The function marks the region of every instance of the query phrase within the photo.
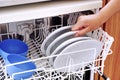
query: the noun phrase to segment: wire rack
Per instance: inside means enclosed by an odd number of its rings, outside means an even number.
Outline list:
[[[86,72],[90,71],[93,73],[90,75],[94,75],[94,71],[95,73],[98,68],[103,73],[104,66],[104,62],[108,54],[113,53],[109,51],[113,41],[113,38],[110,36],[100,28],[100,29],[90,32],[87,34],[88,36],[98,40],[102,42],[104,44],[103,49],[100,55],[92,61],[91,61],[84,63],[77,64],[77,65],[86,64],[86,66],[85,67],[81,66],[77,71],[73,72],[60,72],[59,69],[55,69],[49,62],[49,58],[55,57],[60,55],[51,56],[47,56],[41,52],[40,47],[41,49],[41,45],[45,38],[53,31],[61,27],[62,27],[75,24],[76,21],[78,17],[79,16],[85,14],[83,15],[93,14],[93,12],[91,11],[81,11],[83,12],[79,12],[63,15],[61,15],[53,17],[38,19],[34,20],[34,24],[28,24],[26,23],[21,25],[17,25],[15,32],[11,32],[10,33],[8,24],[6,24],[6,30],[3,34],[1,31],[0,37],[0,41],[7,39],[19,39],[27,43],[29,47],[29,50],[27,56],[29,59],[28,63],[30,61],[34,62],[37,68],[38,69],[28,71],[28,72],[32,71],[36,71],[35,72],[31,78],[24,80],[89,80],[87,79],[85,79],[86,73]],[[0,55],[0,80],[15,80],[13,79],[16,74],[21,74],[27,72],[21,72],[13,74],[13,76],[9,76],[6,71],[6,67],[3,59]],[[17,64],[21,64],[26,62],[21,62],[23,63],[17,63]],[[62,68],[66,68],[70,66],[66,66]],[[91,80],[93,80],[93,78],[89,79]],[[74,54],[72,53],[67,53],[70,54]],[[23,32],[24,34],[22,34],[22,30]],[[26,33],[25,34],[24,32],[28,32]],[[15,65],[17,65],[16,64],[12,64]],[[54,22],[55,20],[55,24]],[[27,28],[26,26],[27,24]],[[74,66],[73,64],[72,66]],[[23,80],[22,78],[21,80]],[[2,30],[2,27],[1,28]]]

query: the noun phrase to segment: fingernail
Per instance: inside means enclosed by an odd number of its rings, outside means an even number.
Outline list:
[[[74,31],[75,30],[72,26],[71,30]]]
[[[75,36],[76,37],[80,36],[76,33]]]

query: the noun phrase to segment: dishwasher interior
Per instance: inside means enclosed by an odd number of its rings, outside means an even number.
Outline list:
[[[77,65],[86,64],[88,65],[84,66],[79,67],[79,68],[77,71],[73,72],[68,71],[66,72],[60,72],[59,69],[54,69],[54,68],[49,62],[49,58],[58,56],[60,55],[51,56],[47,56],[41,52],[41,45],[45,38],[52,32],[57,29],[61,27],[70,26],[75,24],[78,18],[78,16],[83,15],[85,15],[94,14],[95,10],[87,10],[85,11],[77,12],[68,14],[60,15],[52,17],[49,17],[37,19],[25,21],[8,23],[6,24],[1,24],[0,27],[0,41],[2,41],[6,39],[18,39],[24,41],[29,46],[29,50],[27,55],[27,59],[28,57],[30,62],[31,61],[34,62],[37,68],[37,69],[30,71],[35,71],[35,72],[31,78],[25,79],[25,80],[94,80],[94,75],[97,71],[99,69],[102,74],[103,72],[104,66],[104,62],[107,56],[107,55],[111,54],[111,51],[109,50],[112,44],[113,40],[114,39],[110,36],[100,28],[100,29],[90,32],[87,35],[102,42],[104,44],[103,49],[101,53],[97,58],[92,61],[91,61],[84,63],[84,62]],[[24,73],[27,71],[13,74],[13,76],[9,76],[6,71],[6,67],[3,59],[0,55],[0,80],[15,80],[13,79],[15,75]],[[20,64],[22,63],[17,63]],[[68,67],[70,66],[65,66]],[[24,79],[20,79],[23,80],[24,80]],[[23,63],[25,63],[24,61]],[[28,72],[30,72],[29,70]]]

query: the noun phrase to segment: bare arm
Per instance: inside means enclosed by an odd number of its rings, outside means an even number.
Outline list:
[[[73,31],[76,30],[78,31],[75,36],[78,36],[83,35],[90,31],[94,30],[100,27],[100,25],[101,25],[105,22],[114,14],[119,11],[120,11],[120,0],[111,0],[105,7],[101,9],[101,11],[96,14],[91,15],[81,16],[79,17],[77,22],[72,28]]]
[[[112,0],[102,9],[101,10],[97,15],[101,20],[102,22],[103,23],[108,20],[111,16],[120,10],[120,0]]]

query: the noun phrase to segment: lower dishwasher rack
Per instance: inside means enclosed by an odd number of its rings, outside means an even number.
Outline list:
[[[33,28],[33,33],[31,33],[30,39],[26,41],[16,32],[12,32],[1,34],[0,35],[0,39],[1,41],[5,39],[20,39],[26,42],[29,47],[29,50],[27,56],[30,60],[29,61],[35,62],[37,69],[30,71],[35,71],[34,75],[30,78],[24,80],[89,80],[84,78],[87,71],[91,71],[92,74],[90,75],[94,75],[94,71],[95,73],[98,68],[103,74],[104,64],[104,62],[107,56],[113,52],[110,49],[110,48],[114,40],[112,37],[107,34],[108,33],[104,31],[100,28],[94,31],[88,33],[87,35],[90,37],[98,40],[104,44],[103,49],[101,53],[98,57],[98,58],[92,61],[87,62],[86,67],[80,67],[78,71],[74,72],[60,72],[53,68],[54,67],[50,65],[49,60],[52,56],[48,56],[48,58],[46,55],[42,54],[40,49],[41,45],[41,44],[47,35],[49,35],[50,31],[47,30],[50,30],[50,27],[36,27],[38,28]],[[3,59],[0,55],[0,80],[13,80],[14,75],[23,73],[21,72],[22,73],[17,73],[13,74],[13,77],[11,77],[7,74],[6,69],[6,67]],[[59,28],[59,26],[58,26],[56,27],[52,28],[55,29]],[[94,80],[94,78],[89,79],[91,80]],[[69,22],[72,19],[69,19],[68,24]],[[86,64],[86,63],[82,63],[82,64]],[[22,63],[17,63],[20,64]],[[69,25],[71,25],[70,23]],[[63,26],[62,24],[61,26]],[[23,63],[25,63],[24,61]],[[24,73],[26,72],[22,72]],[[23,80],[22,78],[21,80]],[[78,16],[78,13],[77,14]],[[77,17],[76,18],[77,20]]]

